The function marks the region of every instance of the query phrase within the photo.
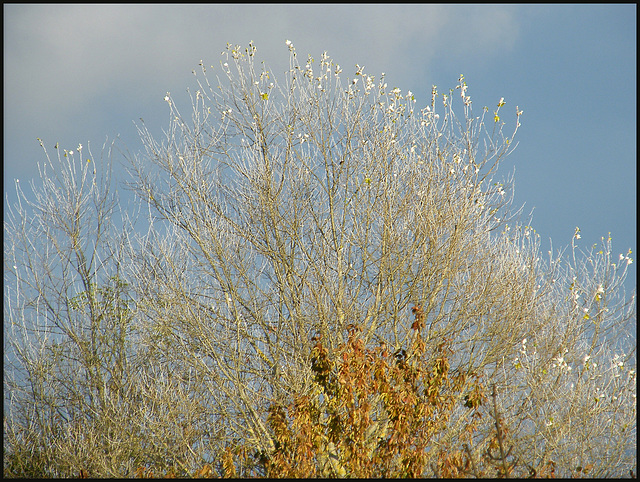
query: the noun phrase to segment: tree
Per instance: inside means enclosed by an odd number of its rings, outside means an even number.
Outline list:
[[[513,448],[494,458],[503,464],[503,475],[549,471],[566,476],[589,465],[592,475],[612,475],[635,469],[635,334],[635,293],[627,299],[622,284],[630,257],[611,258],[611,239],[603,240],[602,250],[581,255],[575,234],[569,259],[551,253],[547,264],[540,259],[538,235],[511,210],[511,179],[495,180],[500,162],[513,150],[522,112],[517,107],[514,131],[507,137],[500,116],[504,101],[474,117],[464,78],[444,96],[433,87],[429,105],[416,111],[414,95],[375,79],[358,66],[352,80],[341,81],[342,69],[325,54],[301,65],[290,41],[290,67],[282,84],[255,63],[256,46],[227,46],[220,77],[212,86],[203,63],[190,118],[185,118],[167,93],[172,120],[163,140],[158,142],[143,124],[138,128],[146,151],[130,158],[130,186],[148,209],[148,230],[142,235],[125,237],[109,223],[111,257],[86,255],[101,242],[93,230],[84,238],[84,258],[100,260],[80,287],[66,267],[58,275],[64,288],[51,295],[36,279],[34,251],[24,226],[58,226],[48,213],[32,225],[22,210],[6,225],[5,262],[11,283],[19,283],[5,316],[13,326],[41,308],[31,302],[37,298],[54,313],[81,306],[77,321],[87,339],[62,329],[60,337],[82,354],[89,339],[108,340],[89,357],[67,354],[66,363],[89,373],[87,386],[75,384],[79,371],[56,377],[41,369],[13,402],[20,416],[5,417],[6,451],[21,445],[20,432],[32,420],[25,408],[38,387],[72,386],[83,398],[94,392],[111,404],[116,397],[104,389],[104,366],[119,358],[127,370],[127,410],[119,410],[119,422],[137,442],[94,470],[101,474],[130,473],[140,465],[185,474],[211,463],[224,473],[267,474],[276,459],[284,461],[278,434],[297,434],[288,424],[301,400],[315,400],[314,411],[333,398],[344,409],[344,390],[331,394],[318,375],[318,349],[331,361],[356,347],[370,358],[360,368],[375,369],[383,351],[411,357],[419,382],[410,393],[413,401],[426,396],[424,374],[445,361],[457,378],[454,384],[443,369],[439,379],[452,383],[435,406],[447,416],[427,438],[460,450],[459,462],[481,463],[496,444]],[[13,337],[17,368],[58,361],[49,354],[54,340],[36,334],[57,321],[32,316]],[[340,460],[343,473],[359,473],[346,447],[332,440],[334,456],[327,452],[329,440],[311,441],[300,436],[314,457],[304,459],[321,472],[320,459]],[[47,415],[42,426],[64,428],[80,420],[84,427],[94,427],[105,408],[85,410],[63,421]],[[414,475],[432,475],[444,467],[436,451],[426,450]],[[381,393],[361,394],[374,417],[391,409],[380,405]],[[69,195],[57,204],[64,207],[83,189],[63,178]],[[108,445],[122,442],[101,428],[89,428]],[[107,225],[113,212],[94,202],[92,208]],[[327,378],[351,365],[331,362],[324,368]],[[57,236],[74,246],[75,231],[62,230]],[[465,435],[470,410],[478,413],[470,436]],[[41,267],[50,278],[58,270],[49,263]],[[28,432],[39,441],[46,431],[39,427]],[[49,259],[70,258],[61,251],[50,251]],[[19,385],[5,376],[5,393]],[[28,286],[35,290],[35,298],[22,297]],[[463,118],[453,108],[459,94]],[[108,317],[127,322],[99,324]],[[386,383],[399,372],[386,371]],[[43,197],[33,205],[42,212]],[[55,406],[47,397],[42,406]]]

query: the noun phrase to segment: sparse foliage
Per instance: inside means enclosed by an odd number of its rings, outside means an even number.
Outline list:
[[[622,287],[630,255],[614,258],[609,237],[598,252],[580,253],[577,229],[567,257],[551,252],[543,262],[536,233],[511,210],[511,179],[496,179],[501,161],[513,150],[522,112],[516,106],[513,132],[505,134],[505,100],[475,116],[464,77],[445,95],[433,87],[426,108],[417,109],[415,96],[368,74],[357,64],[353,78],[342,80],[342,68],[325,55],[300,62],[290,41],[290,68],[281,84],[266,67],[256,68],[256,47],[228,46],[220,63],[222,76],[213,83],[203,62],[188,118],[167,94],[171,122],[161,141],[140,124],[144,153],[129,158],[130,188],[136,193],[145,228],[127,211],[116,221],[118,199],[108,176],[110,165],[83,161],[68,151],[47,163],[32,198],[19,190],[20,201],[5,222],[5,355],[4,474],[11,476],[125,475],[260,476],[614,476],[636,470],[635,292],[628,298]]]

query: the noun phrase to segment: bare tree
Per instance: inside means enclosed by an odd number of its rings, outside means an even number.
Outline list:
[[[138,466],[148,464],[164,469],[175,466],[175,460],[187,437],[176,429],[188,418],[185,397],[153,367],[147,365],[147,356],[137,342],[140,330],[136,326],[136,302],[128,282],[128,255],[132,251],[131,222],[126,212],[118,221],[118,200],[111,177],[111,150],[98,160],[80,145],[75,151],[61,150],[55,159],[48,156],[40,171],[41,185],[32,182],[30,196],[18,185],[18,204],[9,210],[5,223],[5,403],[4,424],[5,446],[5,475],[40,476],[76,476],[83,470],[94,475],[119,476],[133,473]]]
[[[223,75],[211,84],[203,63],[189,117],[184,117],[168,93],[171,121],[162,141],[141,125],[139,129],[146,151],[130,159],[131,187],[148,211],[148,228],[143,235],[122,236],[110,223],[114,207],[103,182],[91,183],[91,170],[83,166],[87,189],[66,177],[59,181],[69,194],[52,202],[57,186],[42,172],[47,195],[32,204],[43,213],[34,224],[21,209],[6,226],[5,261],[14,287],[4,317],[18,330],[11,336],[20,371],[47,360],[52,368],[38,368],[38,383],[52,387],[42,407],[70,406],[58,392],[73,381],[73,393],[92,394],[71,419],[96,423],[97,406],[120,400],[129,405],[108,415],[139,438],[111,468],[99,467],[100,474],[128,473],[145,462],[188,472],[221,458],[228,448],[242,445],[268,454],[273,448],[273,436],[265,422],[271,405],[313,391],[312,337],[321,337],[333,351],[347,340],[347,326],[359,325],[365,344],[383,342],[397,353],[412,346],[412,307],[419,305],[426,327],[422,334],[426,354],[435,353],[445,339],[452,344],[457,371],[480,374],[497,387],[496,404],[525,475],[526,462],[538,468],[552,462],[565,473],[591,463],[599,476],[635,468],[635,335],[628,334],[635,318],[635,294],[628,300],[622,288],[629,256],[613,261],[609,239],[599,252],[563,258],[550,253],[548,265],[542,262],[537,234],[512,211],[511,180],[495,178],[500,162],[513,150],[522,112],[516,107],[514,132],[506,136],[501,111],[504,101],[474,117],[464,77],[445,95],[433,88],[428,106],[417,110],[414,94],[388,87],[383,76],[376,79],[357,66],[353,79],[341,80],[342,69],[326,55],[300,63],[290,41],[290,68],[281,84],[266,67],[256,68],[254,47],[227,46],[221,66]],[[25,412],[25,401],[5,423],[14,438],[37,414]],[[465,423],[464,399],[441,438],[455,444]],[[72,210],[58,224],[52,211],[74,207],[73,196],[92,201],[87,220]],[[56,338],[77,351],[62,365],[48,354]],[[478,434],[472,457],[481,457],[490,441],[491,421]],[[34,238],[54,247],[59,237],[69,245],[40,260]],[[107,388],[116,379],[127,395],[117,398]],[[87,386],[77,386],[78,365],[86,372]],[[21,393],[43,397],[32,381]],[[48,427],[61,426],[52,413],[42,422]],[[49,229],[69,225],[54,237]],[[108,328],[98,320],[118,319]],[[100,238],[107,224],[111,236]],[[63,365],[70,371],[54,375]]]
[[[95,164],[109,164],[109,159],[96,159],[79,145],[76,152],[59,149],[57,159],[48,158],[40,170],[42,185],[31,184],[32,195],[28,196],[17,183],[19,202],[9,212],[5,222],[5,335],[9,343],[5,350],[5,440],[11,440],[14,450],[18,447],[31,451],[33,458],[27,461],[37,468],[36,458],[45,468],[51,453],[64,444],[61,439],[87,436],[87,432],[77,430],[81,424],[101,424],[104,437],[121,428],[102,417],[109,412],[118,413],[119,395],[132,380],[128,354],[130,350],[131,314],[127,299],[127,289],[122,277],[122,236],[116,237],[112,229],[117,200],[113,195],[109,169]],[[57,469],[42,468],[47,475],[62,475]],[[73,466],[74,453],[68,464]]]

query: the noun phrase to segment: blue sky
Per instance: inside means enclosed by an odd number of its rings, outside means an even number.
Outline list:
[[[142,117],[150,130],[159,136],[168,122],[168,108],[163,98],[168,91],[179,105],[188,108],[187,88],[196,86],[192,73],[200,61],[217,66],[227,42],[245,45],[252,39],[258,48],[258,55],[278,77],[289,62],[285,39],[293,41],[299,56],[319,56],[324,50],[343,67],[345,79],[357,62],[376,78],[384,71],[389,85],[414,92],[419,105],[426,105],[433,83],[443,92],[455,87],[459,74],[464,74],[475,109],[495,105],[502,96],[508,104],[503,109],[523,109],[517,149],[502,166],[505,177],[515,169],[515,202],[528,214],[534,208],[532,225],[541,236],[543,252],[548,251],[550,237],[555,250],[569,243],[577,225],[581,228],[582,246],[587,247],[612,233],[614,252],[636,251],[636,5],[381,5],[4,5],[4,191],[10,202],[15,199],[15,179],[27,183],[45,157],[35,137],[41,137],[51,153],[56,142],[68,150],[89,141],[96,156],[107,138],[120,137],[120,147],[134,153],[142,149],[133,122]],[[636,286],[634,263],[626,286]]]

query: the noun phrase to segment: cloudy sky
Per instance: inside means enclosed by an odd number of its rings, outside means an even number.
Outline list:
[[[134,153],[142,149],[133,122],[142,117],[150,130],[159,135],[168,123],[168,108],[163,99],[167,91],[186,108],[188,100],[186,89],[196,85],[191,71],[202,61],[217,66],[227,42],[245,46],[253,39],[260,57],[278,77],[289,61],[285,40],[292,40],[300,57],[319,56],[325,50],[344,70],[343,77],[352,76],[356,62],[376,77],[384,71],[389,85],[413,91],[422,107],[427,104],[433,83],[443,92],[455,86],[459,75],[464,73],[475,108],[495,105],[502,96],[508,104],[503,109],[523,109],[518,147],[503,167],[505,176],[515,169],[515,201],[528,214],[533,209],[533,225],[541,237],[545,253],[552,238],[554,250],[568,244],[578,225],[586,248],[611,232],[616,252],[636,251],[636,5],[495,6],[433,5],[246,5],[4,5],[4,199],[15,200],[15,180],[30,181],[45,156],[35,137],[40,137],[51,153],[56,142],[68,150],[89,142],[96,156],[106,139],[120,138],[120,147]],[[631,272],[635,287],[635,263]]]

